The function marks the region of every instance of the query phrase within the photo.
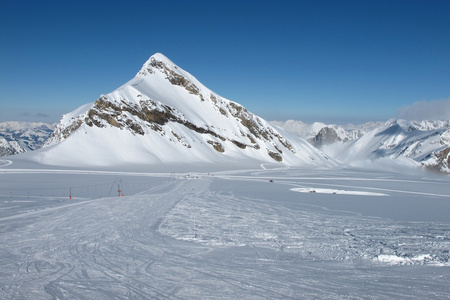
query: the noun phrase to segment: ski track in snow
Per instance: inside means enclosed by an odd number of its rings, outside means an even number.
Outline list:
[[[20,196],[19,186],[11,195],[0,186],[1,201],[0,233],[1,241],[0,276],[2,285],[0,299],[223,299],[311,299],[315,298],[338,299],[446,299],[450,293],[449,280],[450,223],[397,221],[353,212],[327,209],[314,201],[315,197],[331,197],[335,202],[349,195],[315,195],[294,193],[288,190],[301,186],[338,185],[337,181],[350,182],[350,177],[332,179],[319,176],[297,176],[293,170],[267,169],[257,172],[260,176],[248,171],[220,172],[195,176],[145,173],[122,172],[124,189],[131,188],[127,175],[137,184],[137,178],[143,178],[142,185],[123,197],[81,197],[71,200],[47,196],[41,198]],[[389,190],[398,197],[424,197],[446,199],[445,188],[448,182],[425,182],[421,185],[410,180],[391,182],[388,188],[383,188],[391,179],[372,180],[374,185],[361,186],[363,178],[355,174],[354,184],[345,184],[351,190],[368,191],[372,189]],[[102,172],[72,171],[60,172],[31,170],[15,171],[11,170],[0,175],[4,183],[15,176],[55,176],[67,185],[62,176],[88,177],[93,180]],[[365,201],[365,195],[350,195],[361,200]],[[418,190],[406,191],[406,184]],[[440,187],[439,192],[432,193],[432,187]],[[112,174],[104,172],[110,179]],[[109,183],[104,189],[111,189]]]
[[[12,161],[10,160],[0,159],[0,167],[3,167],[8,166],[12,164]]]

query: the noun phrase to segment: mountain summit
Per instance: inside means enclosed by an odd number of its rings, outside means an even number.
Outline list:
[[[68,114],[64,115],[51,137],[40,153],[39,159],[42,163],[61,165],[108,165],[124,163],[149,164],[168,163],[211,163],[246,162],[250,161],[280,163],[288,165],[327,165],[334,164],[331,160],[304,140],[296,137],[288,138],[268,122],[250,112],[240,104],[226,99],[211,91],[189,73],[179,67],[162,54],[157,53],[149,58],[135,77],[109,94],[103,95],[93,103],[87,104]]]

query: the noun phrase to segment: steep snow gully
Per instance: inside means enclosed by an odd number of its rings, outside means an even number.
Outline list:
[[[431,180],[381,173],[334,170],[267,169],[203,173],[181,173],[83,172],[13,169],[13,164],[0,168],[0,278],[2,299],[235,299],[310,299],[315,298],[338,299],[446,299],[450,293],[450,268],[449,263],[450,233],[448,179]],[[376,197],[359,194],[325,194],[292,192],[291,188],[312,188],[335,189],[337,185],[352,191],[371,192],[380,190],[385,196]],[[71,199],[62,190],[71,186]]]

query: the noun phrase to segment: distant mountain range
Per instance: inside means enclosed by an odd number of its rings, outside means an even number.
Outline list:
[[[250,112],[242,105],[224,98],[204,86],[192,75],[175,64],[162,54],[158,53],[148,59],[134,78],[110,93],[101,96],[95,102],[86,104],[72,112],[64,115],[58,124],[8,122],[0,123],[0,156],[7,156],[35,150],[27,158],[44,164],[66,166],[111,166],[123,164],[153,165],[158,164],[189,164],[198,163],[224,164],[269,163],[293,166],[326,167],[353,164],[363,161],[375,162],[380,159],[405,160],[413,164],[444,172],[450,172],[450,121],[433,121],[411,122],[400,120],[343,126],[320,123],[306,124],[299,121],[269,122]]]
[[[39,122],[19,122],[12,121],[8,122],[4,122],[0,123],[0,156],[4,156],[13,155],[39,149],[41,148],[51,135],[55,128],[56,124],[50,124]]]
[[[287,131],[305,139],[331,157],[343,163],[349,164],[362,161],[375,161],[380,158],[401,159],[405,158],[410,159],[418,164],[437,171],[450,172],[450,121],[418,121],[390,120],[386,122],[373,122],[360,125],[348,125],[344,126],[334,125],[328,125],[321,123],[306,124],[302,122],[290,120],[285,122],[271,122],[275,125],[282,127]]]

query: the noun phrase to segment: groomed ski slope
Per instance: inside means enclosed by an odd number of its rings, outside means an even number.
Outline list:
[[[272,169],[267,165],[260,169],[228,171],[160,173],[123,171],[110,172],[93,170],[14,169],[14,163],[3,161],[0,170],[0,267],[0,299],[344,299],[448,299],[450,276],[449,252],[450,246],[450,198],[447,177],[415,177],[391,173],[343,170]],[[317,193],[299,193],[290,189],[315,189]],[[323,190],[349,191],[349,193],[319,193]]]

